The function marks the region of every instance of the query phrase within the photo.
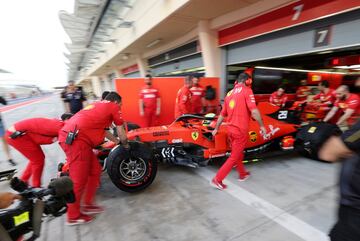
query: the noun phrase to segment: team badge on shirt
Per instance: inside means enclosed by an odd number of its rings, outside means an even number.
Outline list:
[[[229,106],[232,110],[235,106],[235,100],[231,99],[233,100],[230,100],[229,105]]]

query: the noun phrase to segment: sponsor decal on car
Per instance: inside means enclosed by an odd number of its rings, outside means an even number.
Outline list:
[[[153,132],[153,136],[165,136],[169,135],[169,131],[159,131],[157,132]]]
[[[171,143],[182,143],[183,141],[183,139],[179,138],[181,139],[173,139],[172,138]]]

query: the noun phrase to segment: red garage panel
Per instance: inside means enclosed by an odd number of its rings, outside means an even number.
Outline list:
[[[333,15],[352,10],[360,8],[359,0],[301,0],[296,2],[248,20],[226,29],[219,31],[218,38],[218,42],[220,46],[226,45],[269,33],[279,30],[302,24]]]
[[[123,100],[123,104],[122,108],[123,116],[124,120],[135,123],[143,127],[143,118],[139,114],[139,94],[140,90],[144,85],[144,78],[119,78],[115,80],[116,88],[117,92],[122,96]],[[163,125],[170,124],[174,119],[174,113],[175,99],[178,91],[184,84],[184,77],[164,77],[158,78],[154,77],[153,80],[153,86],[158,89],[161,97],[161,112],[157,125]],[[204,88],[208,85],[212,85],[217,91],[217,100],[218,102],[219,78],[200,78],[200,83]]]

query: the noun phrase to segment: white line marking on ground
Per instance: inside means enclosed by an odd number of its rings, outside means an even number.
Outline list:
[[[21,105],[12,109],[7,110],[0,113],[6,113],[11,112],[15,110],[22,109],[20,108],[28,107],[30,105],[34,104],[47,100],[51,98],[51,96],[47,97],[45,97],[38,100],[32,101],[34,102],[27,103],[23,105]],[[20,103],[22,102],[18,103],[16,104],[22,104]]]
[[[307,241],[328,241],[329,237],[324,233],[314,227],[292,215],[281,209],[275,206],[263,199],[233,183],[231,181],[225,180],[228,187],[226,190],[223,190],[235,198],[264,215],[296,235],[303,239]],[[196,170],[197,174],[209,181],[214,177],[215,173],[205,168],[201,168]]]

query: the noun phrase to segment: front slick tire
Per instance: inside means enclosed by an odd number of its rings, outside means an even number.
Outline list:
[[[108,175],[117,188],[123,191],[131,193],[140,191],[148,187],[152,183],[156,176],[157,170],[157,163],[153,156],[152,152],[145,144],[137,142],[130,142],[131,149],[130,153],[121,146],[117,146],[114,150],[111,151],[106,161]]]

